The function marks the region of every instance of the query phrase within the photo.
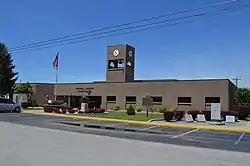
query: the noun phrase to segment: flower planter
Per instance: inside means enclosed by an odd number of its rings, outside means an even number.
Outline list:
[[[68,111],[74,109],[71,107],[60,105],[44,105],[43,108],[44,108],[44,112],[50,113],[55,112],[53,113],[65,114],[67,111],[68,109]]]
[[[231,111],[227,110],[225,111],[221,111],[221,118],[224,122],[225,120],[227,115],[232,115],[233,113]]]
[[[88,108],[88,110],[84,113],[104,113],[105,111],[105,109],[97,108]]]
[[[238,116],[240,120],[245,120],[250,114],[250,109],[248,108],[245,109],[240,112],[239,112]]]
[[[48,113],[52,113],[53,111],[53,107],[46,107],[48,106],[45,107],[44,105],[43,110],[44,108],[44,112]]]
[[[189,115],[190,113],[194,121],[195,120],[197,119],[197,115],[201,112],[198,110],[190,110],[187,112]]]
[[[211,111],[201,111],[201,112],[205,117],[206,121],[210,121],[211,119]]]
[[[245,120],[250,114],[250,106],[248,105],[235,105],[234,107],[233,105],[232,112],[237,112],[237,116],[239,117],[239,120]]]
[[[62,108],[58,108],[61,109],[60,113],[65,114],[68,112],[70,113],[74,113],[72,110],[74,109],[71,107],[65,106],[60,107]]]
[[[72,114],[76,112],[77,111],[72,108],[68,108],[67,111]]]
[[[181,121],[185,113],[185,111],[176,111],[174,114],[174,119],[178,121]]]
[[[174,114],[174,112],[172,111],[166,111],[162,114],[164,115],[164,120],[168,122],[172,120],[173,120]]]

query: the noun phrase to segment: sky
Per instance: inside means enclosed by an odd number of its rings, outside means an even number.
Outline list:
[[[125,44],[129,44],[135,47],[136,51],[135,58],[135,79],[192,79],[215,78],[228,78],[241,77],[239,84],[241,87],[250,86],[250,67],[249,63],[250,57],[250,9],[241,5],[250,5],[249,0],[243,0],[225,6],[193,13],[189,13],[164,18],[169,19],[204,12],[209,13],[204,16],[192,19],[192,22],[179,24],[175,26],[153,29],[153,30],[106,38],[79,43],[31,51],[25,51],[21,53],[11,52],[16,66],[16,71],[19,72],[19,81],[24,82],[55,82],[55,72],[52,66],[52,62],[59,51],[59,82],[88,82],[105,80],[106,76],[106,50],[108,45]],[[106,27],[150,17],[160,15],[176,12],[224,1],[224,0],[125,0],[51,0],[18,0],[1,0],[0,42],[5,43],[9,49],[23,45],[59,37]],[[231,8],[228,11],[218,12],[219,9],[227,8]]]

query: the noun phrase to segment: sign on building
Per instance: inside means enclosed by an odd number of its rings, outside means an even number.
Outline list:
[[[142,103],[143,106],[152,106],[153,104],[153,99],[151,98],[143,98]]]
[[[153,100],[149,95],[145,95],[147,96],[143,97],[142,101],[142,105],[147,107],[152,106],[153,106]]]

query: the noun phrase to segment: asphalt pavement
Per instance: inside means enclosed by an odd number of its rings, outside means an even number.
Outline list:
[[[27,116],[18,116],[16,117],[27,119],[22,122],[28,124],[37,122],[35,126],[23,125],[19,123],[23,120],[16,119],[14,115],[9,117],[13,123],[5,122],[0,122],[0,129],[1,133],[0,142],[0,166],[66,166],[70,165],[103,166],[128,166],[142,166],[163,165],[180,166],[184,165],[197,166],[249,166],[250,160],[250,154],[241,152],[218,150],[192,147],[149,142],[129,139],[117,138],[67,131],[50,129],[46,127],[42,128],[38,124],[49,122],[46,118]],[[81,127],[73,126],[73,128],[79,128]],[[4,115],[0,115],[2,120]],[[20,124],[14,124],[15,121]],[[116,133],[120,131],[112,131]],[[62,125],[65,127],[69,125]]]
[[[165,127],[161,127],[141,125],[134,125],[122,123],[118,123],[99,121],[84,120],[55,117],[45,116],[26,114],[9,114],[3,113],[5,114],[0,114],[0,121],[31,126],[68,131],[80,133],[99,135],[111,137],[124,138],[128,139],[145,141],[165,144],[169,144],[187,146],[199,147],[211,149],[215,149],[233,151],[243,152],[250,153],[250,136],[245,133],[223,132],[213,131],[209,131],[194,129],[186,129]]]

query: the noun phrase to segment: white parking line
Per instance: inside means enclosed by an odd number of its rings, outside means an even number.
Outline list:
[[[179,135],[174,136],[171,138],[177,138],[183,136],[184,136],[191,133],[199,130],[200,129],[195,129],[190,131],[189,131]]]
[[[158,127],[160,126],[152,126],[150,127],[149,127],[141,129],[139,130],[146,130]]]
[[[241,140],[242,140],[246,133],[242,133],[240,136],[240,138],[239,136],[235,143],[234,145],[235,145],[239,144]]]

